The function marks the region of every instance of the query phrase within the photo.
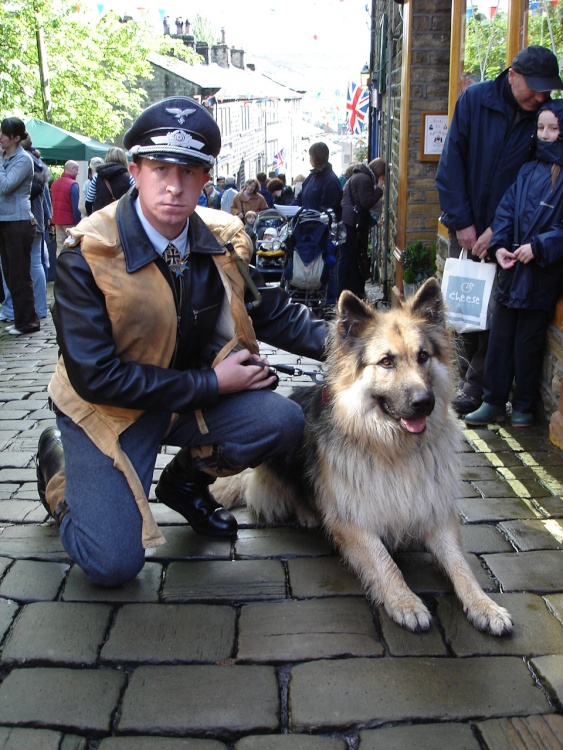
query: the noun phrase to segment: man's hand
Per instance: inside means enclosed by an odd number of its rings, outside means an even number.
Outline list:
[[[214,368],[218,383],[218,390],[219,394],[235,393],[245,390],[265,389],[273,385],[277,379],[275,375],[270,375],[269,367],[246,365],[242,364],[250,359],[263,363],[267,365],[267,360],[256,355],[251,355],[249,351],[245,349],[234,353],[228,356],[220,362]]]
[[[463,249],[468,250],[472,249],[477,239],[476,234],[476,230],[474,225],[473,225],[460,230],[456,230],[456,235],[458,242]]]
[[[511,252],[504,248],[500,248],[496,250],[496,257],[499,264],[503,269],[507,270],[511,268],[516,264],[517,260],[515,254]]]
[[[493,233],[491,228],[489,226],[480,236],[476,241],[472,248],[472,254],[482,259],[486,257],[491,238]]]
[[[514,251],[514,255],[517,259],[519,261],[525,264],[529,263],[534,257],[531,244],[528,243],[519,247]]]

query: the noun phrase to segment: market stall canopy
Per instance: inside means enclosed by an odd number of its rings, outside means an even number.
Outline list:
[[[89,161],[91,157],[96,156],[104,157],[111,145],[102,143],[86,136],[75,134],[36,118],[30,118],[25,121],[26,128],[31,138],[33,146],[40,151],[42,160],[46,162],[65,162],[71,159],[77,161]]]

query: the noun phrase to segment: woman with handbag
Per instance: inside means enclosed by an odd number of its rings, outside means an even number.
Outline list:
[[[492,319],[484,375],[484,400],[479,408],[464,417],[467,425],[483,425],[493,422],[502,422],[506,417],[506,407],[513,381],[511,422],[513,427],[528,427],[534,423],[534,410],[538,401],[546,332],[557,300],[563,288],[563,176],[560,172],[563,165],[563,100],[556,100],[545,103],[538,112],[536,160],[522,166],[515,184],[509,189],[498,206],[492,226],[493,233],[488,253],[500,265],[495,298],[497,302]]]
[[[123,149],[115,147],[109,149],[106,155],[104,163],[98,166],[87,190],[85,201],[86,211],[88,215],[117,200],[136,184],[129,172],[127,156]]]
[[[344,185],[342,201],[342,219],[346,228],[346,240],[340,248],[337,269],[337,279],[338,297],[343,290],[348,289],[361,298],[365,298],[365,281],[370,277],[370,266],[368,252],[369,232],[374,220],[374,210],[382,197],[387,168],[385,160],[377,157],[367,165],[363,164],[356,165],[349,180]]]

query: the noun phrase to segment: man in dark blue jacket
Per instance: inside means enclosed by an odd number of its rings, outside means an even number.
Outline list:
[[[471,86],[462,93],[456,105],[436,175],[436,181],[442,213],[441,220],[450,232],[450,257],[458,257],[462,249],[471,251],[476,261],[486,256],[491,234],[490,226],[496,209],[505,192],[515,180],[521,166],[534,156],[535,113],[549,98],[551,89],[563,89],[556,56],[544,47],[530,46],[517,53],[510,68],[493,80]],[[458,339],[458,364],[461,379],[453,408],[461,415],[472,412],[482,401],[482,379],[488,339],[487,332],[462,334]]]

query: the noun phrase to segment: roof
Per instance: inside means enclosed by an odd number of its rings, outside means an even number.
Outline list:
[[[215,63],[191,65],[185,62],[169,56],[157,54],[150,54],[147,58],[151,63],[191,82],[204,89],[213,91],[212,95],[218,98],[234,100],[274,98],[283,99],[299,99],[303,95],[288,87],[284,86],[257,72],[249,69],[242,70],[231,65],[227,68],[222,67]]]

